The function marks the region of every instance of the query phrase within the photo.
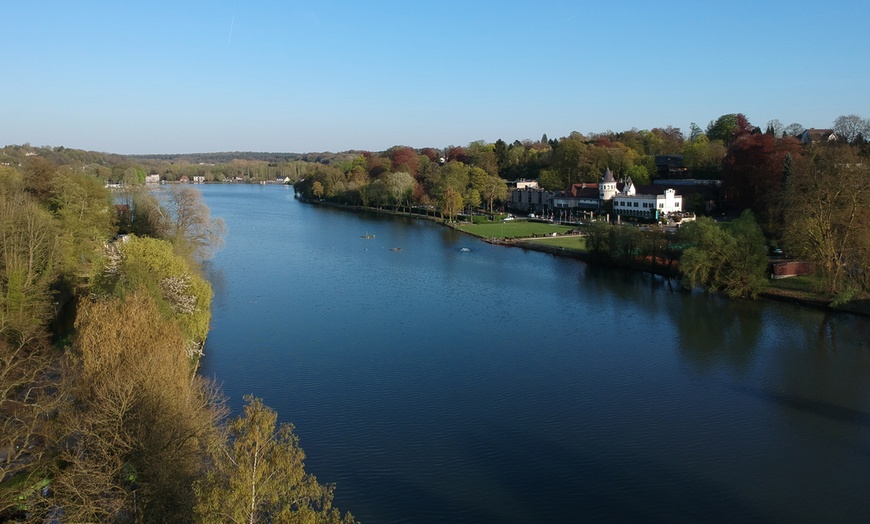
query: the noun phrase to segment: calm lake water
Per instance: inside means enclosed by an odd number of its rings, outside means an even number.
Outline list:
[[[208,267],[216,298],[202,372],[217,378],[237,411],[245,393],[253,393],[279,412],[280,420],[294,423],[308,457],[307,468],[323,482],[337,483],[335,504],[365,522],[578,522],[582,521],[683,522],[865,522],[870,514],[870,320],[769,301],[734,301],[684,291],[660,279],[517,249],[492,246],[423,220],[389,218],[300,204],[288,187],[241,185],[199,185],[213,214],[227,222],[226,244]]]

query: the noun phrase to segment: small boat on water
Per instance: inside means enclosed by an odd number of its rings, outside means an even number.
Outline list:
[[[390,251],[401,251],[401,248],[399,247],[392,247],[391,246]]]
[[[375,235],[373,234],[364,234],[366,235],[362,235],[361,238],[368,239],[374,239],[375,237]]]
[[[468,249],[470,248],[464,247],[458,250],[461,252],[469,252],[472,250]]]

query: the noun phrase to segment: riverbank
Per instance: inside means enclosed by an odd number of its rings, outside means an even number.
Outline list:
[[[364,213],[370,213],[430,220],[488,243],[509,247],[514,247],[546,253],[555,256],[571,258],[590,264],[601,265],[636,271],[641,271],[669,278],[680,279],[679,271],[675,265],[640,263],[620,263],[610,260],[604,261],[579,246],[581,235],[565,232],[554,236],[542,234],[534,237],[518,237],[514,238],[482,235],[476,234],[460,224],[447,222],[439,217],[427,214],[359,206],[354,206],[324,201],[317,201],[300,198],[302,202]],[[859,296],[843,304],[835,304],[831,295],[815,291],[811,279],[804,277],[794,277],[789,279],[772,280],[759,296],[766,299],[793,303],[826,310],[870,316],[870,297]],[[552,238],[578,238],[578,249],[557,245],[544,244]],[[571,226],[562,226],[568,231]]]

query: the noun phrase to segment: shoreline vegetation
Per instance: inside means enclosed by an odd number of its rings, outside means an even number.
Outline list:
[[[257,521],[294,517],[316,522],[355,522],[331,506],[334,486],[321,484],[303,468],[303,453],[290,425],[278,425],[276,414],[255,397],[246,397],[244,413],[231,420],[219,390],[196,373],[198,358],[209,327],[211,287],[200,275],[200,265],[221,243],[223,224],[211,218],[193,183],[292,183],[297,196],[311,203],[436,221],[486,241],[681,279],[686,286],[737,298],[763,297],[863,315],[870,313],[870,166],[870,121],[855,115],[840,116],[828,130],[770,121],[764,131],[736,112],[713,119],[704,131],[693,123],[687,136],[675,127],[570,135],[556,139],[479,142],[439,149],[396,146],[381,152],[354,151],[309,154],[233,153],[129,156],[26,144],[0,147],[0,520],[63,520],[84,522]],[[510,209],[508,181],[534,182],[542,195],[597,183],[606,169],[637,185],[694,178],[715,190],[710,194],[685,194],[682,210],[698,217],[673,233],[655,224],[610,224],[603,220],[565,225],[505,218],[497,209]],[[772,281],[768,274],[769,254],[784,252],[812,264],[816,274]],[[165,203],[147,189],[155,183],[170,183]],[[540,201],[524,212],[553,211],[554,201]],[[267,460],[251,456],[251,450],[267,450]],[[612,203],[599,201],[600,211],[606,216]],[[562,209],[566,216],[581,214],[579,209]]]
[[[92,175],[36,156],[22,162],[21,169],[0,165],[0,521],[139,522],[255,522],[267,520],[348,523],[356,520],[332,507],[334,485],[322,484],[304,468],[305,455],[291,424],[278,424],[277,414],[255,397],[246,395],[243,413],[231,418],[219,387],[196,372],[210,325],[212,289],[201,273],[201,265],[221,245],[224,227],[221,220],[211,218],[198,190],[189,185],[173,184],[160,200],[143,186],[131,185],[116,192]]]
[[[543,220],[526,221],[522,220],[505,221],[500,219],[479,224],[468,221],[460,222],[450,222],[430,213],[368,207],[300,197],[300,201],[310,204],[364,213],[368,213],[428,220],[472,236],[484,242],[505,247],[516,247],[579,260],[589,264],[604,265],[621,269],[649,273],[678,281],[682,280],[676,259],[670,265],[657,257],[658,264],[649,260],[621,260],[605,259],[586,248],[586,234],[583,230],[589,227],[589,223],[553,224]],[[818,282],[815,276],[796,276],[782,279],[767,279],[758,296],[767,299],[793,303],[831,311],[870,316],[870,298],[859,297],[842,304],[837,304],[835,296],[817,290]]]

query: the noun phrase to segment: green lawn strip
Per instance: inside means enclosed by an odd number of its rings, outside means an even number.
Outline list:
[[[866,315],[870,315],[870,294],[858,294],[845,303],[835,306],[830,305],[837,297],[830,293],[819,291],[821,287],[819,276],[797,276],[789,278],[770,280],[764,292],[768,296],[799,300],[808,303],[831,307],[838,310]]]
[[[585,237],[570,235],[571,236],[549,237],[539,238],[526,241],[526,243],[562,248],[568,250],[582,252],[586,252],[586,241]]]
[[[515,221],[508,221],[504,222],[481,224],[463,224],[457,227],[459,230],[483,238],[523,238],[539,236],[546,236],[553,233],[562,234],[572,229],[572,226],[556,225],[537,222]]]
[[[785,293],[791,293],[797,296],[802,295],[809,297],[818,295],[819,281],[818,277],[812,276],[798,276],[787,278],[770,280],[768,284],[768,289],[779,291]]]

